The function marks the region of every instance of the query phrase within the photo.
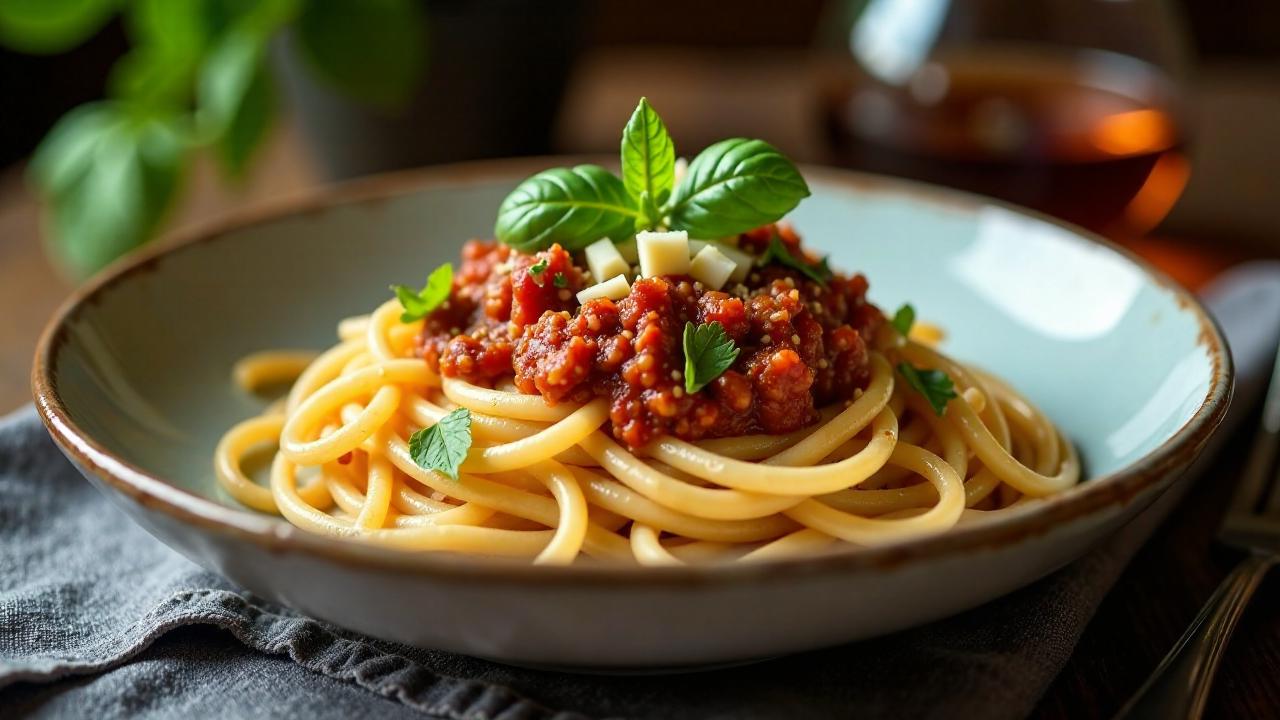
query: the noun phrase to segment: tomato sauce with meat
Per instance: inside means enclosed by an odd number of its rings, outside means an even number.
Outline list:
[[[757,433],[781,434],[798,429],[817,420],[816,408],[849,399],[869,382],[868,343],[884,317],[868,300],[865,276],[833,274],[824,285],[796,270],[777,264],[753,268],[745,282],[710,291],[686,275],[645,278],[632,282],[630,295],[620,300],[596,299],[580,305],[575,294],[593,281],[559,245],[529,256],[496,242],[473,240],[464,245],[462,265],[454,277],[451,299],[428,317],[421,340],[422,356],[444,375],[486,386],[511,375],[521,392],[542,395],[549,404],[609,397],[612,434],[633,449],[665,434],[691,440]],[[682,341],[685,322],[706,323],[719,322],[741,351],[733,366],[697,393],[686,393]],[[808,259],[790,226],[778,225],[747,232],[738,237],[739,248],[761,257],[775,233],[793,257]]]

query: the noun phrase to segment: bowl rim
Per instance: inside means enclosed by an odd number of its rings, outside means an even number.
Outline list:
[[[117,284],[153,268],[162,258],[246,229],[297,215],[392,198],[435,188],[516,180],[550,166],[601,158],[576,156],[545,156],[513,159],[484,160],[382,174],[335,184],[260,203],[181,229],[116,261],[73,292],[57,309],[44,328],[37,345],[31,378],[35,406],[49,433],[66,454],[107,488],[144,507],[235,541],[246,541],[270,552],[292,553],[363,568],[503,584],[564,584],[696,586],[760,582],[799,575],[889,570],[923,561],[1007,546],[1114,505],[1123,505],[1191,462],[1223,419],[1233,392],[1234,368],[1219,325],[1191,293],[1132,252],[1086,230],[1038,212],[968,192],[898,178],[818,166],[803,166],[803,175],[829,186],[890,195],[905,195],[936,206],[952,206],[967,212],[994,205],[1062,228],[1136,266],[1154,283],[1172,292],[1180,310],[1192,313],[1199,325],[1198,344],[1205,347],[1213,368],[1208,390],[1193,415],[1159,446],[1118,470],[1090,479],[1039,505],[996,522],[879,547],[859,548],[820,556],[712,566],[649,567],[596,564],[545,566],[502,561],[480,561],[446,553],[416,553],[350,542],[306,532],[277,517],[225,505],[179,487],[113,454],[75,422],[57,388],[57,358],[81,309]]]

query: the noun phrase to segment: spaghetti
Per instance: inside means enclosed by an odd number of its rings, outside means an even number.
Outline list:
[[[317,356],[268,352],[245,358],[233,373],[243,388],[296,376],[287,397],[229,430],[217,447],[214,465],[220,485],[237,501],[256,510],[279,514],[303,530],[400,549],[525,558],[543,564],[568,564],[581,558],[652,565],[759,561],[831,552],[843,546],[873,546],[930,535],[1014,509],[1077,484],[1081,470],[1073,447],[1041,412],[1000,379],[949,359],[931,346],[936,330],[905,337],[878,314],[863,326],[857,366],[841,360],[856,386],[839,398],[839,383],[823,386],[838,396],[814,410],[818,391],[803,386],[807,407],[785,405],[799,426],[761,431],[779,415],[759,407],[698,425],[670,416],[637,418],[620,371],[557,396],[539,392],[529,367],[521,368],[517,343],[505,375],[480,380],[441,360],[441,347],[430,344],[441,314],[402,323],[400,303],[392,300],[366,316],[341,321],[338,344]],[[416,430],[431,427],[461,407],[470,412],[472,444],[455,479],[415,462],[409,440]],[[945,373],[955,393],[939,412],[896,368]],[[243,470],[247,453],[266,444],[276,447],[266,487],[251,480]],[[501,331],[525,332],[558,311],[547,309],[520,327],[508,319]],[[741,344],[761,347],[751,357],[778,358],[773,345],[742,335]],[[842,317],[818,336],[838,339],[849,325]],[[541,252],[510,272],[518,287]],[[762,403],[776,387],[758,385],[755,397]],[[453,300],[464,294],[465,274],[454,281]],[[753,376],[746,353],[734,367]],[[736,403],[733,395],[717,395],[720,403]],[[744,303],[760,295],[744,288]],[[713,406],[689,405],[695,415]],[[469,335],[458,328],[445,339]]]

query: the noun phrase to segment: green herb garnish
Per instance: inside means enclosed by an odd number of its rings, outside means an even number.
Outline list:
[[[707,148],[691,162],[684,180],[674,191],[668,212],[672,229],[687,230],[691,237],[711,238],[735,235],[782,218],[811,192],[794,164],[775,148],[764,141],[741,138],[734,138],[719,142]]]
[[[547,258],[541,258],[527,269],[533,282],[539,287],[543,287],[545,282],[542,277],[543,273],[547,270],[549,264]]]
[[[832,274],[825,257],[816,265],[812,265],[793,256],[788,250],[777,234],[774,234],[764,254],[758,262],[762,266],[774,263],[796,270],[815,282],[825,287]]]
[[[562,289],[568,287],[568,280],[564,273],[558,272],[553,276],[553,283],[554,287]]]
[[[459,468],[466,458],[472,444],[470,411],[465,408],[457,408],[441,418],[436,424],[413,433],[409,441],[410,454],[415,463],[422,468],[439,472],[454,480],[458,479]]]
[[[501,204],[495,227],[495,236],[501,241],[523,252],[529,253],[546,249],[557,242],[570,251],[580,249],[604,236],[617,242],[631,236],[640,217],[621,180],[605,169],[595,165],[580,165],[573,168],[555,168],[538,173],[521,183]]]
[[[428,277],[426,284],[420,292],[403,285],[392,285],[391,289],[399,300],[404,310],[400,319],[402,323],[409,323],[423,318],[448,299],[452,286],[453,271],[451,263],[445,263],[434,270]]]
[[[674,145],[660,117],[643,97],[624,129],[621,145],[622,180],[595,164],[545,170],[523,181],[500,205],[494,233],[500,241],[525,252],[535,252],[558,242],[568,250],[577,250],[605,236],[618,243],[640,230],[686,230],[691,237],[712,238],[734,235],[779,220],[811,192],[793,163],[767,142],[740,138],[724,140],[707,148],[690,163],[688,174],[678,186],[674,183]]]
[[[674,145],[661,118],[642,97],[624,129],[621,144],[621,162],[623,183],[630,196],[636,199],[641,216],[637,221],[637,229],[650,229],[661,223],[663,216],[660,206],[668,200],[674,187],[675,173],[675,158]]]
[[[915,311],[913,307],[909,302],[901,306],[895,313],[891,321],[892,326],[905,338],[908,334],[915,321]]]
[[[944,371],[934,369],[923,370],[904,362],[898,365],[897,369],[907,382],[910,387],[924,396],[937,415],[942,416],[949,401],[958,397],[952,380]]]
[[[720,322],[716,321],[708,324],[695,325],[691,322],[686,322],[683,333],[683,349],[685,357],[685,367],[684,372],[685,390],[689,393],[696,393],[732,366],[741,351],[728,336]]]

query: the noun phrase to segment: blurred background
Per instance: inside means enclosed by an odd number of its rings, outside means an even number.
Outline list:
[[[800,162],[837,165],[927,180],[1004,198],[1085,225],[1140,252],[1192,288],[1242,259],[1280,254],[1280,2],[1267,0],[739,0],[731,4],[706,0],[128,0],[0,0],[0,365],[0,411],[25,403],[32,348],[44,321],[75,284],[117,256],[166,233],[241,208],[364,174],[438,163],[526,154],[617,152],[619,132],[639,96],[648,96],[685,155],[717,139],[740,134],[766,139]]]

